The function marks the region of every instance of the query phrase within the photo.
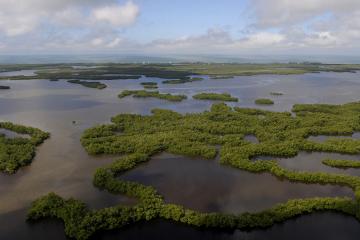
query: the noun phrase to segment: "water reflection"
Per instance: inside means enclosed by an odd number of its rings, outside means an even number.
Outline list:
[[[33,76],[37,75],[35,73],[36,70],[20,70],[18,71],[12,71],[4,72],[0,72],[0,77],[4,77],[17,76]]]
[[[184,113],[208,110],[213,102],[192,100],[192,95],[206,90],[229,93],[240,100],[230,106],[255,107],[254,100],[259,97],[275,98],[269,92],[284,92],[283,96],[276,98],[276,104],[272,106],[260,106],[260,108],[278,111],[289,111],[294,103],[344,103],[357,100],[360,89],[360,73],[322,73],[318,74],[290,75],[285,76],[269,75],[236,77],[232,79],[221,80],[207,79],[181,85],[161,84],[162,79],[143,77],[137,80],[116,80],[100,81],[109,86],[101,91],[71,84],[64,81],[52,82],[45,80],[31,80],[3,81],[12,89],[0,92],[0,120],[36,127],[51,133],[51,138],[39,147],[35,158],[31,165],[21,169],[14,175],[0,174],[0,239],[38,239],[43,238],[64,239],[62,224],[45,222],[29,226],[25,221],[25,210],[35,198],[52,191],[66,197],[72,197],[85,201],[91,208],[99,208],[119,204],[135,204],[133,199],[100,191],[92,186],[92,175],[96,168],[112,162],[118,156],[89,156],[82,147],[79,140],[84,130],[97,124],[108,123],[111,116],[121,113],[129,113],[150,114],[150,110],[156,107],[170,109]],[[221,166],[215,162],[198,159],[180,159],[174,158],[153,160],[147,165],[142,166],[125,176],[154,185],[163,193],[168,201],[183,203],[188,207],[204,210],[215,210],[227,212],[261,209],[294,197],[333,196],[352,195],[348,189],[334,186],[307,185],[282,182],[267,174],[257,175]],[[121,91],[127,89],[143,89],[140,83],[144,81],[154,81],[159,83],[159,91],[187,95],[188,99],[180,103],[176,103],[155,99],[137,99],[130,97],[119,100],[116,95]],[[180,236],[209,239],[223,236],[212,231],[207,233],[186,227],[188,235],[181,235],[181,226],[166,223],[165,228],[145,224],[141,231],[131,231],[123,236],[144,238],[148,232],[150,236],[172,231]],[[295,234],[310,231],[315,233],[312,225],[318,226],[320,220],[327,221],[328,217],[320,218],[308,216],[300,218],[302,223],[289,222],[270,229],[269,238],[276,239],[280,236],[295,239]],[[338,215],[331,215],[334,222],[327,230],[345,238],[356,238],[359,234],[352,227],[358,223]],[[318,165],[315,161],[308,161],[309,168],[316,169]],[[267,238],[261,231],[256,231],[252,234]],[[237,234],[228,233],[229,237],[240,238]],[[324,233],[327,238],[336,235]],[[314,158],[323,158],[315,153]]]
[[[279,164],[283,167],[287,169],[298,170],[302,171],[317,172],[321,171],[323,172],[344,174],[360,176],[360,169],[353,169],[351,168],[347,169],[339,168],[335,168],[322,164],[322,160],[326,159],[345,160],[360,160],[359,155],[351,155],[335,153],[319,152],[307,152],[301,151],[298,155],[292,158],[282,158],[278,159]]]
[[[318,239],[337,240],[342,239],[353,240],[357,239],[360,233],[359,222],[354,218],[332,213],[320,213],[318,214],[312,214],[289,220],[281,224],[277,224],[271,228],[263,230],[259,230],[247,232],[238,230],[234,231],[217,230],[201,229],[187,226],[182,224],[178,224],[161,220],[157,220],[146,223],[139,223],[124,229],[104,232],[100,234],[95,235],[92,239],[106,240],[115,239],[135,240],[140,239],[151,239],[166,240],[170,238],[173,240],[194,239],[201,240],[215,239],[230,240],[250,240],[279,239],[290,239],[294,240],[313,239]]]
[[[263,210],[272,206],[277,203],[281,203],[293,198],[299,198],[332,196],[353,196],[352,189],[338,186],[296,183],[291,183],[287,181],[281,181],[269,174],[254,174],[237,169],[220,165],[214,161],[196,158],[190,158],[167,153],[163,153],[153,157],[150,162],[139,167],[124,174],[121,178],[126,180],[135,181],[148,185],[154,186],[165,198],[165,202],[180,204],[188,208],[206,212],[215,212],[238,213],[248,211],[256,211]]]

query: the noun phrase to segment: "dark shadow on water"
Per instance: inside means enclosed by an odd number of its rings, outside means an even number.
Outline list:
[[[269,174],[255,174],[225,166],[219,165],[216,161],[197,158],[192,158],[164,153],[155,156],[149,162],[138,167],[124,174],[120,178],[125,180],[136,181],[148,185],[154,186],[164,197],[166,202],[180,204],[188,208],[206,212],[214,212],[237,213],[248,211],[257,211],[269,208],[277,203],[281,203],[294,198],[323,197],[348,196],[353,196],[351,189],[344,187],[328,185],[293,183],[286,181],[281,181],[275,177]]]
[[[14,239],[18,240],[37,239],[41,239],[62,240],[69,239],[65,236],[64,227],[62,221],[54,219],[50,219],[33,222],[26,221],[26,209],[21,209],[4,214],[0,214],[0,240],[10,240]],[[21,221],[18,220],[21,219]]]
[[[163,220],[155,220],[148,222],[143,222],[132,225],[119,230],[106,231],[98,233],[91,238],[93,240],[97,239],[102,240],[118,239],[133,240],[149,239],[166,240],[170,239],[173,240],[194,239],[199,240],[219,239],[224,240],[262,240],[266,239],[287,240],[321,239],[334,240],[353,240],[358,239],[360,232],[360,223],[354,218],[333,213],[316,213],[289,220],[283,223],[277,224],[270,228],[262,230],[243,231],[237,230],[233,231],[229,230],[225,230],[203,229],[192,227],[186,225]]]

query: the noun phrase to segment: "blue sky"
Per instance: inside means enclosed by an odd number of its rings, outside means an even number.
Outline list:
[[[304,0],[300,1],[284,0],[172,0],[29,0],[0,0],[0,54],[8,54],[29,53],[33,54],[74,53],[105,53],[158,55],[185,54],[257,55],[296,54],[331,54],[356,55],[360,53],[360,0]]]
[[[168,1],[164,0],[154,1],[142,0],[137,2],[141,8],[141,12],[137,23],[127,31],[128,36],[143,42],[154,40],[161,38],[179,38],[185,36],[194,35],[205,32],[210,28],[225,28],[235,36],[241,34],[241,30],[250,24],[250,17],[246,15],[246,11],[247,1],[232,0],[212,2],[204,0],[192,1]],[[228,8],[230,4],[232,7]]]

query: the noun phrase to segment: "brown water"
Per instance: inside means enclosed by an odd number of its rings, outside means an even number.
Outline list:
[[[98,208],[120,204],[134,204],[135,200],[101,191],[92,186],[92,175],[96,168],[109,163],[118,156],[89,156],[82,147],[79,141],[82,131],[96,124],[109,122],[110,117],[123,112],[149,114],[152,108],[159,107],[184,112],[194,112],[209,109],[212,101],[198,101],[191,99],[191,95],[199,92],[208,91],[228,92],[239,99],[239,103],[230,103],[231,106],[255,107],[254,100],[259,97],[267,97],[275,99],[275,105],[260,107],[265,109],[279,111],[290,110],[293,103],[343,103],[357,100],[360,89],[360,73],[324,73],[287,76],[264,75],[223,80],[207,80],[175,86],[161,85],[161,79],[153,78],[135,80],[103,81],[109,87],[103,90],[92,89],[70,84],[65,81],[52,82],[45,80],[17,81],[5,81],[12,89],[0,93],[0,121],[8,121],[40,128],[51,133],[51,138],[38,148],[37,154],[31,165],[20,170],[14,175],[0,174],[0,239],[65,239],[62,225],[57,221],[45,221],[35,224],[25,223],[26,210],[35,198],[52,191],[66,197],[72,197],[83,200],[92,208]],[[281,182],[267,174],[257,175],[221,166],[215,161],[175,157],[173,158],[155,159],[124,176],[156,186],[169,202],[181,203],[192,208],[202,210],[215,210],[226,212],[251,210],[265,208],[273,203],[282,202],[294,197],[331,196],[351,195],[347,188],[332,186],[308,185]],[[306,216],[276,226],[264,231],[241,232],[203,231],[181,225],[159,221],[137,225],[109,235],[101,234],[99,238],[113,239],[118,238],[133,239],[160,237],[165,232],[171,232],[172,236],[200,239],[238,238],[253,239],[264,239],[295,238],[297,234],[304,237],[306,232],[311,232],[311,236],[331,239],[335,232],[340,239],[358,239],[360,224],[353,219],[336,214]],[[125,89],[142,89],[140,82],[145,80],[159,82],[159,91],[164,92],[186,94],[190,99],[178,103],[155,99],[135,99],[130,97],[119,100],[116,94]],[[284,92],[284,96],[272,97],[270,92]],[[312,169],[317,166],[313,161],[308,163]],[[326,222],[330,228],[327,232],[324,226]]]

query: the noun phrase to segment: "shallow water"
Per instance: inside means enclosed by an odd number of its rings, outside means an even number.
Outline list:
[[[244,136],[244,140],[245,140],[252,143],[256,144],[260,142],[259,141],[255,135],[246,135]]]
[[[360,132],[356,132],[349,136],[327,136],[325,135],[311,136],[308,137],[308,140],[318,142],[324,142],[328,139],[330,138],[345,139],[350,139],[359,140],[360,138]]]
[[[278,159],[279,164],[283,167],[288,169],[295,170],[307,171],[312,172],[319,172],[319,171],[323,172],[345,174],[357,176],[360,176],[360,169],[356,169],[350,168],[349,169],[335,168],[322,164],[322,160],[326,159],[343,160],[360,160],[360,155],[351,155],[335,153],[317,152],[306,152],[302,151],[296,156],[292,158],[282,158]]]
[[[36,74],[35,75],[36,70],[20,70],[18,71],[12,71],[4,72],[0,72],[0,77],[4,77],[17,76],[35,76]]]
[[[284,202],[290,199],[316,197],[353,196],[352,190],[348,188],[338,186],[296,183],[291,183],[287,181],[281,181],[267,173],[263,174],[255,174],[225,166],[219,165],[215,160],[207,160],[199,158],[190,158],[166,153],[162,153],[153,157],[149,162],[138,167],[126,173],[119,178],[139,182],[148,185],[154,186],[164,198],[166,202],[179,204],[188,208],[204,212],[213,212],[236,213],[260,211],[271,207],[275,204]]]
[[[39,239],[44,238],[65,239],[62,224],[57,221],[29,224],[24,221],[26,210],[35,198],[52,191],[66,197],[72,197],[83,200],[92,208],[99,208],[119,204],[134,204],[135,200],[101,191],[92,186],[92,175],[96,168],[112,162],[118,156],[89,156],[82,147],[79,140],[83,130],[100,123],[108,123],[111,116],[124,112],[148,114],[152,108],[159,107],[183,112],[195,112],[209,109],[213,101],[198,101],[191,98],[193,94],[206,91],[227,92],[240,99],[238,103],[230,103],[231,106],[250,107],[259,107],[254,104],[255,98],[264,97],[274,99],[274,106],[259,106],[264,109],[279,111],[289,111],[294,103],[343,103],[357,100],[360,89],[360,73],[323,73],[313,74],[280,76],[272,75],[253,76],[222,80],[208,80],[177,85],[163,85],[160,78],[143,78],[136,80],[118,80],[102,81],[109,87],[102,90],[87,88],[62,81],[52,82],[46,80],[2,81],[12,89],[0,92],[0,121],[11,121],[15,123],[36,127],[51,133],[51,138],[38,148],[37,154],[31,165],[20,170],[14,175],[0,174],[0,239]],[[248,209],[265,208],[272,203],[281,202],[293,197],[312,197],[315,193],[324,196],[348,195],[347,189],[340,187],[296,184],[281,182],[266,174],[257,175],[221,166],[217,163],[200,159],[175,159],[168,161],[158,159],[140,167],[124,177],[133,177],[146,183],[153,184],[161,190],[167,201],[182,203],[192,208],[204,210],[218,210],[223,212],[242,211]],[[264,231],[254,231],[247,233],[239,231],[228,233],[213,231],[202,231],[176,224],[160,222],[133,226],[116,235],[99,235],[111,239],[123,236],[127,239],[161,236],[163,232],[173,231],[175,236],[191,238],[208,239],[229,238],[262,239],[297,238],[296,234],[306,236],[305,232],[311,232],[312,236],[331,239],[335,233],[342,239],[358,239],[360,225],[354,219],[335,214],[326,214],[319,217],[315,215],[307,216],[281,224]],[[183,102],[177,103],[154,99],[116,98],[119,92],[126,89],[143,89],[140,83],[144,81],[154,81],[159,83],[159,92],[186,94],[189,98]],[[271,96],[269,92],[283,92],[284,96]],[[312,170],[317,167],[315,161],[308,161]],[[329,224],[328,232],[325,227],[325,223]],[[181,195],[182,190],[188,198]],[[181,192],[176,184],[181,185]],[[175,164],[178,171],[173,170]],[[157,176],[151,177],[152,172]]]
[[[5,129],[0,128],[0,135],[3,135],[7,138],[30,138],[30,135],[26,134],[21,134]]]

